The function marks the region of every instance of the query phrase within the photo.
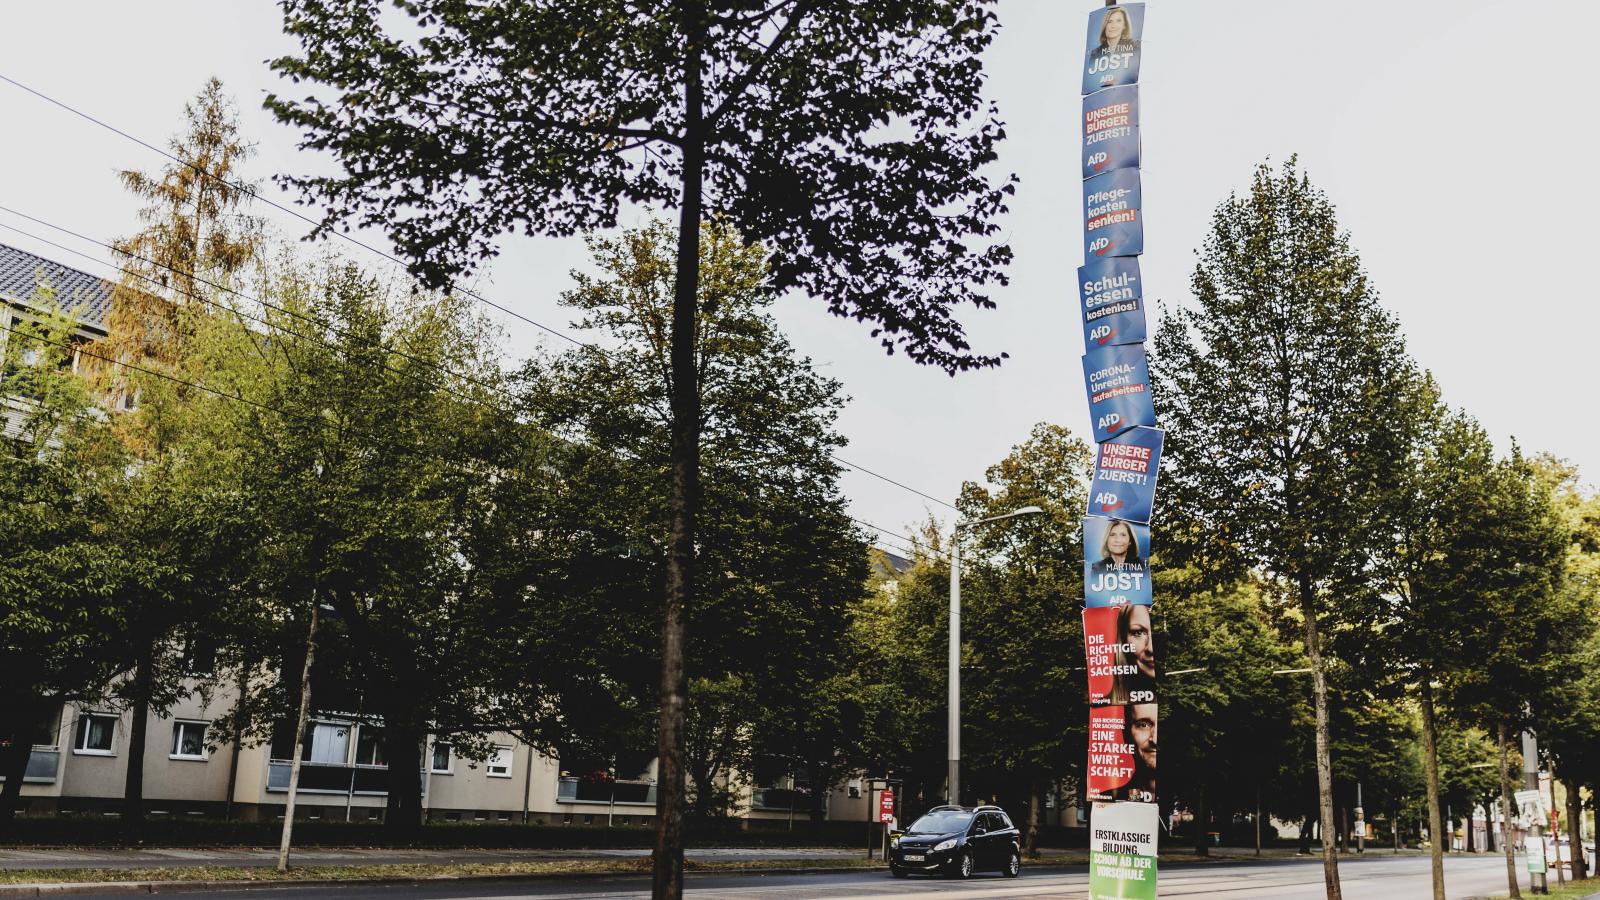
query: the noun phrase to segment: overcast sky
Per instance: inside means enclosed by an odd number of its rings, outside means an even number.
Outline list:
[[[1188,280],[1213,207],[1248,181],[1253,164],[1299,154],[1303,168],[1333,201],[1387,307],[1397,315],[1416,359],[1436,374],[1449,401],[1476,414],[1505,449],[1513,436],[1528,450],[1549,450],[1580,465],[1588,482],[1600,480],[1600,425],[1594,388],[1600,375],[1600,306],[1592,273],[1600,237],[1591,217],[1600,204],[1594,35],[1600,34],[1600,2],[1429,2],[1157,0],[1148,4],[1141,81],[1146,229],[1145,289],[1156,305],[1189,300]],[[809,297],[786,297],[777,314],[802,351],[844,384],[852,400],[840,424],[852,444],[840,455],[946,500],[1045,420],[1087,435],[1073,269],[1081,263],[1077,60],[1081,59],[1086,14],[1100,4],[1083,0],[1002,0],[1003,30],[990,56],[991,90],[1008,125],[1000,163],[1023,179],[1006,226],[1017,257],[996,311],[963,313],[975,347],[1012,357],[1001,369],[953,378],[883,354],[862,325],[829,317]],[[178,127],[182,104],[213,74],[240,100],[246,134],[258,143],[257,177],[321,166],[294,149],[298,136],[260,111],[261,96],[280,87],[262,61],[289,50],[275,5],[262,2],[74,2],[9,4],[0,38],[0,72],[158,144]],[[117,168],[160,166],[152,153],[0,82],[0,203],[103,239],[130,232],[135,205],[115,181]],[[563,328],[569,320],[555,301],[585,257],[577,241],[512,240],[479,287],[490,298],[540,322]],[[898,532],[944,508],[854,472],[844,482],[856,516]],[[100,274],[107,269],[0,228],[0,240]],[[508,320],[511,354],[526,357],[541,338],[533,328]],[[285,229],[304,226],[277,214]]]

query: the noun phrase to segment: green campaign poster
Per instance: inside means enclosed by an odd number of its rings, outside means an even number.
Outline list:
[[[1155,900],[1157,893],[1157,835],[1159,828],[1159,812],[1156,804],[1132,802],[1094,803],[1091,810],[1091,822],[1089,900]]]

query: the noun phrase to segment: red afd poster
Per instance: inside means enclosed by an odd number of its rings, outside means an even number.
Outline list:
[[[1129,801],[1154,803],[1156,798],[1156,764],[1158,706],[1152,702],[1096,707],[1090,709],[1087,793],[1092,802]]]
[[[1156,702],[1156,657],[1152,623],[1152,607],[1144,605],[1128,605],[1119,607],[1092,607],[1083,611],[1089,702],[1093,706]]]

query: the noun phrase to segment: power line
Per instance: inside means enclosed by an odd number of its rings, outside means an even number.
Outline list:
[[[92,123],[212,180],[241,192],[315,227],[324,224],[296,209],[261,195],[251,186],[225,179],[164,149],[0,72],[0,80],[86,121]],[[450,282],[450,289],[577,346],[591,349],[609,358],[611,354],[604,348],[562,332],[495,302],[477,292]],[[846,461],[830,452],[829,457],[844,466],[895,486],[953,510],[958,509],[952,504],[876,472]],[[408,270],[405,262],[392,254],[343,232],[330,229],[329,233]]]

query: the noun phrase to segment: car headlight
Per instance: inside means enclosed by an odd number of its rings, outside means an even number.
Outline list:
[[[899,848],[900,838],[897,834],[896,836],[891,836],[890,840],[890,844],[891,848]]]
[[[940,843],[933,848],[932,852],[940,852],[952,849],[957,845],[957,839],[953,838],[952,839],[948,839]]]

